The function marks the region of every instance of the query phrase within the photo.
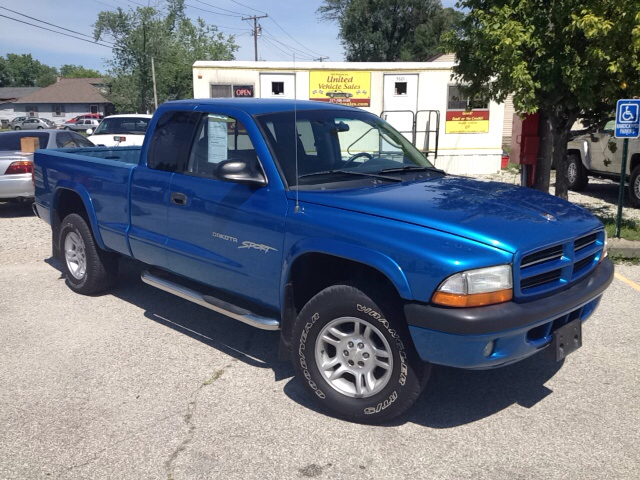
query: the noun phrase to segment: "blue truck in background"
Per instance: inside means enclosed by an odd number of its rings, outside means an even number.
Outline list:
[[[603,224],[587,211],[555,197],[531,189],[446,175],[385,121],[360,109],[306,101],[243,99],[169,101],[155,112],[142,147],[103,147],[35,152],[35,213],[51,225],[53,255],[60,260],[70,289],[87,296],[110,289],[117,281],[119,256],[131,257],[150,266],[141,277],[148,284],[258,328],[280,331],[279,353],[291,358],[297,375],[311,395],[336,416],[361,423],[384,423],[410,408],[426,384],[432,363],[475,370],[505,366],[547,349],[560,360],[582,345],[582,323],[593,313],[614,275]]]

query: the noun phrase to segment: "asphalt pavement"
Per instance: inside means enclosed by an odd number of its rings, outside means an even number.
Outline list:
[[[640,266],[621,265],[597,312],[583,327],[584,346],[559,364],[541,354],[503,369],[476,372],[436,367],[423,395],[412,409],[390,426],[374,427],[347,423],[323,414],[302,388],[290,365],[277,359],[278,333],[256,330],[143,284],[139,278],[141,267],[133,261],[122,262],[119,283],[111,293],[93,297],[76,295],[66,286],[56,262],[51,260],[48,225],[32,216],[27,206],[0,204],[0,479],[281,479],[285,478],[440,479],[640,479],[640,351],[639,344]]]

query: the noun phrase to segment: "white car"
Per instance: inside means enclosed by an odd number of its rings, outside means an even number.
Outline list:
[[[87,133],[91,136],[87,137],[95,144],[101,146],[141,146],[152,115],[142,114],[124,114],[122,115],[112,115],[104,118],[95,131],[87,130]]]

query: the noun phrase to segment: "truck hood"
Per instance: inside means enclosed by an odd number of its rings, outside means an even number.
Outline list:
[[[545,245],[568,240],[589,232],[601,226],[600,222],[586,210],[561,199],[538,191],[497,182],[479,181],[453,176],[447,176],[422,182],[390,184],[350,190],[300,191],[299,196],[300,201],[382,217],[439,230],[486,244],[514,253],[518,250],[541,247]]]

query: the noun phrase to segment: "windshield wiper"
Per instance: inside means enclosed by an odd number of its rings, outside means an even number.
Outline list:
[[[301,175],[297,178],[302,178],[334,174],[343,174],[361,176],[367,177],[371,177],[388,181],[395,182],[400,182],[401,180],[397,178],[382,175],[373,173],[369,173],[354,171],[337,169],[335,170],[330,170],[311,173]]]
[[[404,172],[408,172],[431,171],[444,174],[444,171],[435,167],[425,166],[412,165],[408,165],[403,167],[396,167],[384,169],[378,173],[389,173]]]

